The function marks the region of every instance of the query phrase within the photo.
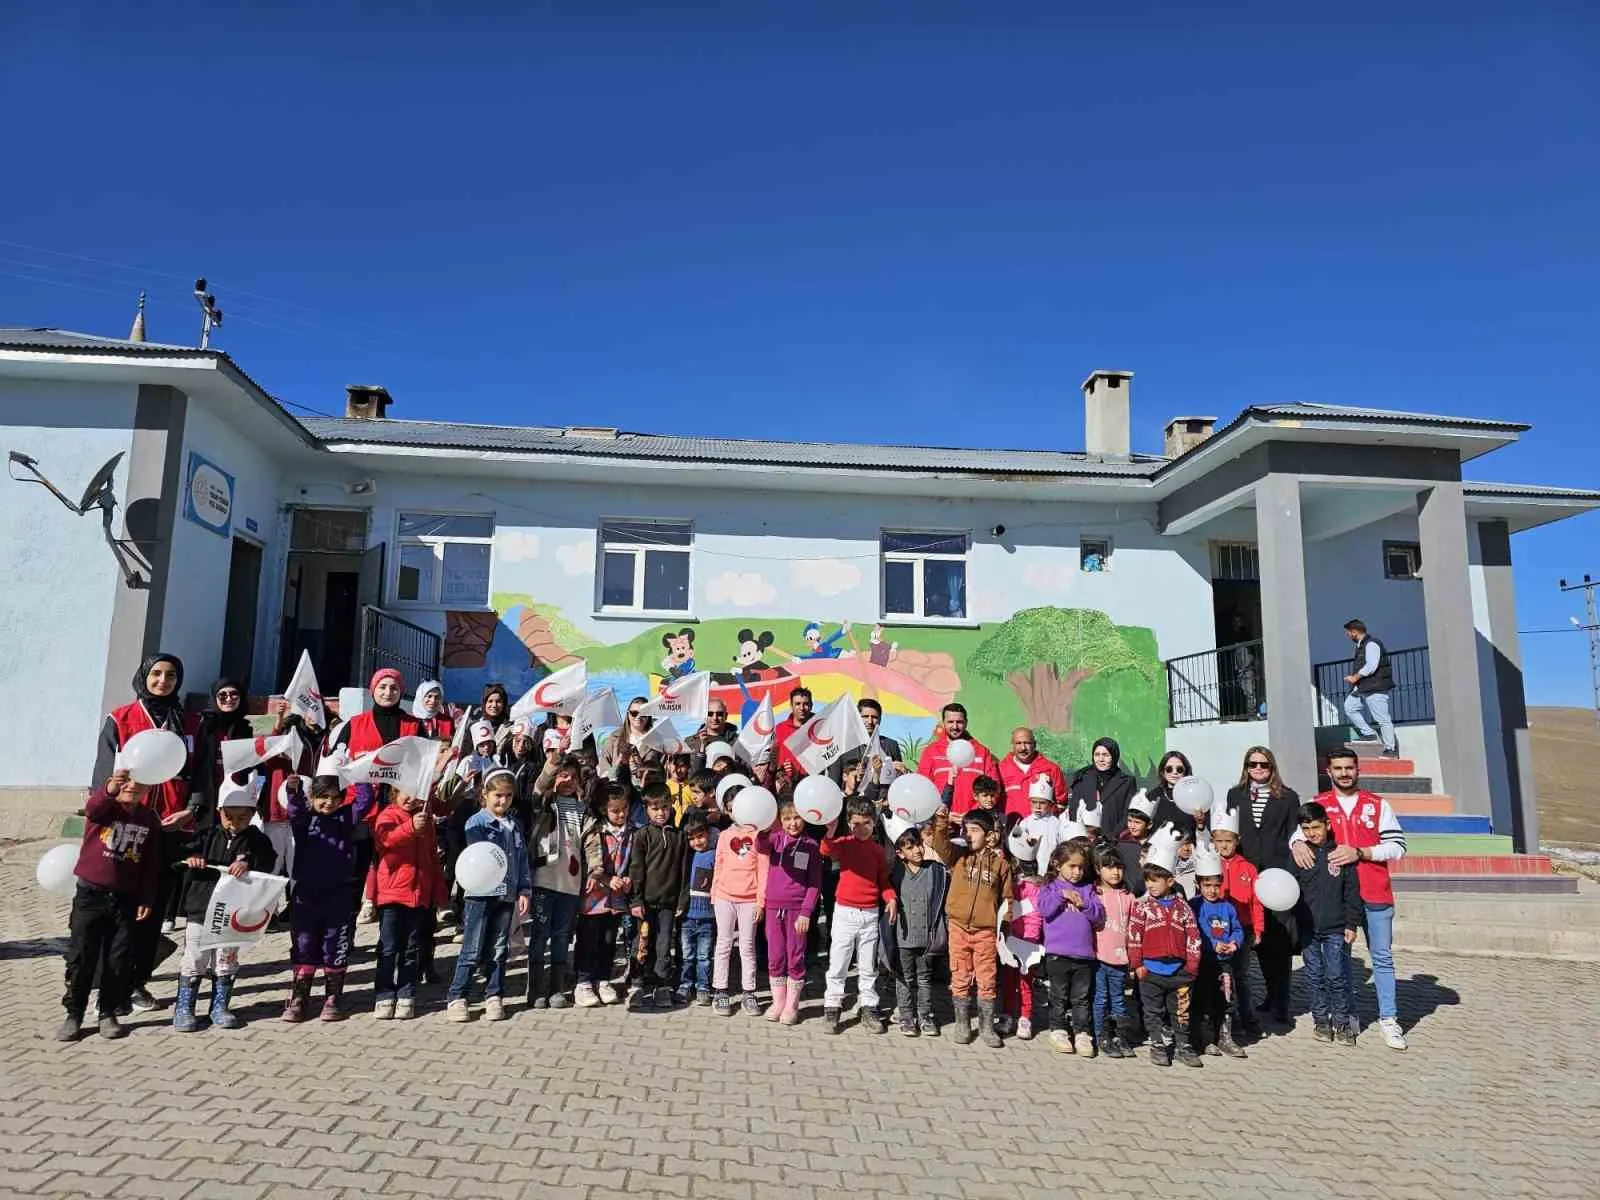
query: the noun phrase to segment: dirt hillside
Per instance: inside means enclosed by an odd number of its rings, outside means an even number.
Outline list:
[[[1600,728],[1593,709],[1529,707],[1529,715],[1534,771],[1540,814],[1540,839],[1544,844],[1583,848],[1600,848]]]

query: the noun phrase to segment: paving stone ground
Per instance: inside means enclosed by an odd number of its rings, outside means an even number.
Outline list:
[[[293,1197],[717,1197],[906,1196],[1285,1197],[1297,1193],[1383,1197],[1600,1196],[1595,1154],[1600,1118],[1600,966],[1408,954],[1399,961],[1401,1009],[1413,1048],[1397,1054],[1370,1031],[1353,1050],[1314,1043],[1308,1024],[1253,1048],[1248,1062],[1207,1059],[1202,1071],[1054,1055],[1042,1040],[998,1050],[848,1030],[834,1039],[820,1034],[818,1000],[807,998],[807,1022],[791,1029],[707,1010],[634,1015],[617,1009],[515,1014],[504,1024],[447,1024],[436,994],[415,1022],[378,1024],[366,1012],[338,1025],[286,1026],[277,1020],[286,984],[286,938],[277,935],[249,954],[238,992],[246,1029],[179,1036],[170,1031],[171,969],[156,981],[165,1010],[133,1018],[129,1039],[55,1044],[66,904],[42,895],[30,878],[39,847],[19,846],[0,853],[0,1196]],[[372,926],[350,976],[353,999],[370,1007]]]

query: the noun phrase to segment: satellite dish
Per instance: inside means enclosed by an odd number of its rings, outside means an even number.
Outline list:
[[[84,490],[77,507],[79,512],[83,513],[94,507],[104,507],[115,506],[115,497],[111,490],[111,482],[116,468],[125,452],[119,452],[100,467]]]

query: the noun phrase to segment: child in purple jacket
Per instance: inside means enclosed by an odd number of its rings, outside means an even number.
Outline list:
[[[1045,968],[1050,992],[1051,1046],[1058,1051],[1094,1058],[1095,1048],[1091,1032],[1091,1004],[1097,960],[1095,926],[1104,920],[1105,908],[1095,889],[1095,873],[1088,846],[1075,839],[1058,845],[1052,854],[1046,875],[1050,878],[1039,894],[1039,911],[1044,923]],[[1067,1009],[1071,1005],[1071,1034],[1068,1030]]]
[[[779,809],[780,830],[762,834],[758,846],[769,858],[764,894],[758,899],[758,909],[764,911],[772,1000],[767,1019],[792,1025],[798,1022],[800,1000],[805,978],[805,950],[811,917],[817,904],[821,877],[821,856],[818,842],[805,833],[805,823],[791,800],[784,800]]]

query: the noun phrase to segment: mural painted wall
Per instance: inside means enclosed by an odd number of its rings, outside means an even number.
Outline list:
[[[1152,630],[1116,626],[1103,611],[1040,606],[1020,611],[1004,621],[975,628],[886,627],[779,617],[722,619],[656,626],[616,644],[598,644],[553,608],[523,594],[496,594],[493,612],[448,612],[443,652],[446,690],[453,696],[475,696],[489,680],[502,680],[515,696],[551,670],[581,657],[588,662],[592,686],[612,687],[620,698],[654,694],[662,680],[705,669],[713,672],[714,692],[742,724],[769,693],[781,717],[793,687],[807,686],[821,705],[847,693],[883,704],[885,732],[899,740],[912,760],[934,733],[941,707],[957,699],[969,709],[974,736],[1003,755],[1012,727],[1032,726],[1043,751],[1069,768],[1086,762],[1094,738],[1111,734],[1122,744],[1126,763],[1142,772],[1161,753],[1167,712],[1165,679]]]

